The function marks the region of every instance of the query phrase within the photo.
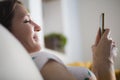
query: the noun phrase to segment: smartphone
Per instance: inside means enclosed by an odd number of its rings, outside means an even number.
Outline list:
[[[104,27],[104,13],[101,13],[100,18],[100,26],[101,36],[102,36],[105,30]]]

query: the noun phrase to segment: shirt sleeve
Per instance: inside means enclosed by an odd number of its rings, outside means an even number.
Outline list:
[[[68,66],[67,68],[69,72],[73,75],[74,75],[77,80],[96,80],[96,77],[95,76],[89,69],[82,67]]]
[[[79,67],[67,66],[56,56],[50,53],[42,52],[38,52],[40,53],[35,53],[31,54],[33,60],[40,71],[41,71],[41,70],[48,61],[52,59],[53,60],[63,65],[77,80],[96,80],[96,78],[92,72],[90,70],[83,67]]]
[[[33,60],[40,71],[41,71],[41,70],[48,61],[52,59],[53,60],[65,66],[63,62],[56,56],[50,53],[44,52],[39,52],[37,53],[32,53],[31,55]]]

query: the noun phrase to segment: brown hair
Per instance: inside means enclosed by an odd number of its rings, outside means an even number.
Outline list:
[[[11,25],[12,21],[13,17],[14,17],[14,13],[16,5],[16,3],[21,4],[22,4],[20,1],[16,0],[4,0],[0,1],[0,23],[10,31],[11,31],[11,27],[12,23]]]

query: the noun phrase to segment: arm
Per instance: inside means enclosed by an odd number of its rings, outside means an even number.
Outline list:
[[[93,71],[95,74],[97,78],[97,80],[116,80],[115,76],[114,67],[114,62],[113,57],[114,59],[114,54],[116,53],[115,48],[115,44],[112,40],[112,38],[111,40],[109,36],[110,30],[108,29],[106,29],[102,37],[100,39],[100,29],[98,32],[95,44],[92,46],[93,56]]]
[[[71,73],[69,73],[67,69],[62,65],[53,60],[49,60],[46,65],[42,68],[41,72],[44,79],[45,80],[76,80]]]

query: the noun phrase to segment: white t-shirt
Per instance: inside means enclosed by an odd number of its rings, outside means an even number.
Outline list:
[[[41,70],[46,63],[51,59],[54,60],[59,63],[66,67],[68,70],[69,72],[70,70],[70,74],[71,73],[75,76],[77,80],[91,80],[92,77],[92,80],[93,80],[94,77],[94,80],[96,80],[94,74],[88,69],[81,67],[75,67],[67,66],[56,56],[52,54],[44,52],[38,52],[40,53],[35,53],[31,54],[32,58],[36,64],[39,70],[41,71]]]

